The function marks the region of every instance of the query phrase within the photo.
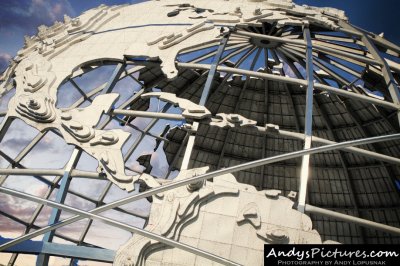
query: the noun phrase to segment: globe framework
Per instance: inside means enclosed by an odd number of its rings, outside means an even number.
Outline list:
[[[400,48],[383,37],[353,26],[342,10],[297,5],[291,1],[266,0],[193,1],[163,0],[120,6],[100,6],[85,12],[77,18],[64,17],[64,22],[39,27],[37,36],[25,36],[25,44],[1,76],[0,93],[0,219],[2,260],[12,265],[36,260],[36,265],[89,263],[94,265],[112,263],[116,265],[262,265],[264,244],[347,243],[399,244],[400,240],[400,125]]]

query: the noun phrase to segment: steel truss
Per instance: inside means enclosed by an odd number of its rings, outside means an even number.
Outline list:
[[[82,152],[79,148],[75,149],[64,169],[27,169],[20,163],[23,159],[48,132],[41,132],[13,159],[1,152],[1,156],[11,163],[7,169],[0,169],[0,184],[2,185],[9,175],[31,175],[50,186],[44,198],[38,197],[1,186],[0,192],[38,203],[35,211],[28,222],[23,222],[14,217],[8,217],[23,224],[26,228],[23,235],[14,239],[5,239],[0,242],[0,251],[15,253],[9,262],[12,266],[15,262],[18,254],[38,254],[37,265],[48,265],[49,256],[71,257],[71,263],[76,258],[108,262],[112,262],[116,251],[93,247],[84,241],[94,218],[117,228],[142,235],[173,247],[179,248],[219,263],[226,265],[238,265],[236,263],[202,250],[100,215],[107,210],[113,210],[146,220],[147,216],[123,209],[123,205],[183,186],[207,180],[225,174],[233,173],[295,158],[302,158],[299,195],[297,206],[300,211],[308,213],[321,215],[396,235],[400,235],[400,229],[395,227],[313,206],[307,203],[307,190],[310,168],[310,156],[318,153],[339,150],[373,158],[382,163],[400,165],[400,159],[379,152],[356,147],[356,146],[400,140],[400,133],[391,134],[340,142],[313,136],[313,107],[319,104],[315,95],[317,91],[363,103],[378,108],[378,106],[391,111],[400,118],[400,97],[398,85],[393,75],[400,71],[380,55],[377,46],[394,47],[390,44],[379,42],[351,25],[341,22],[342,30],[359,43],[367,48],[368,52],[361,49],[340,47],[336,44],[321,43],[321,39],[334,39],[334,36],[320,36],[319,41],[308,25],[304,26],[301,33],[303,40],[294,38],[267,35],[265,29],[258,33],[243,29],[231,29],[219,38],[219,43],[213,42],[185,49],[182,53],[189,53],[207,47],[215,47],[215,50],[193,58],[188,62],[177,62],[177,67],[181,70],[188,69],[192,71],[205,70],[193,82],[189,82],[179,94],[183,94],[194,82],[206,80],[198,105],[205,106],[209,97],[213,92],[213,87],[221,88],[234,75],[246,76],[246,81],[237,102],[238,106],[251,76],[264,80],[266,84],[270,80],[280,82],[286,85],[299,85],[306,91],[305,127],[300,128],[299,117],[295,112],[297,123],[297,132],[285,130],[271,131],[264,127],[256,126],[258,133],[268,136],[288,137],[305,141],[302,150],[274,156],[261,159],[220,169],[201,175],[178,181],[158,180],[161,186],[105,204],[104,200],[112,185],[109,181],[97,201],[70,189],[69,184],[73,178],[103,178],[98,173],[82,171],[75,169]],[[118,107],[112,110],[97,128],[102,129],[115,120],[139,131],[141,136],[129,147],[123,158],[126,162],[146,135],[161,141],[169,140],[150,132],[161,119],[187,121],[183,115],[167,113],[172,105],[165,104],[159,113],[130,109],[133,105],[140,101],[140,96],[165,79],[161,79],[155,84],[142,84],[133,74],[146,70],[151,72],[151,68],[139,65],[127,70],[129,64],[136,63],[132,57],[126,56],[126,60],[118,63],[109,81],[86,94],[73,79],[80,73],[74,74],[69,81],[82,96],[70,108],[76,108],[98,93],[111,93],[118,82],[125,78],[130,78],[142,88]],[[388,85],[388,89],[391,99],[379,99],[359,90],[356,86],[331,68],[326,66],[326,62],[332,62],[356,80],[361,78],[361,74],[351,67],[339,63],[339,59],[346,59],[357,65],[368,66],[380,72]],[[268,51],[273,55],[275,66],[283,62],[290,66],[297,77],[286,77],[281,69],[279,75],[253,70],[262,50],[265,54],[265,68],[268,69]],[[195,145],[196,134],[188,133],[175,159],[184,151],[183,159],[180,169],[188,169],[193,149]],[[72,239],[59,234],[55,230],[86,218],[89,218],[79,239]],[[96,208],[89,211],[85,211],[63,204],[68,193],[72,194],[96,204]],[[34,224],[44,206],[53,207],[48,226],[40,228]],[[276,48],[260,48],[248,43],[249,37],[282,44]],[[152,119],[143,130],[129,124],[130,118],[143,117]],[[7,118],[0,125],[0,143],[13,121]],[[325,80],[326,76],[316,71],[316,66],[326,73],[340,85],[347,88],[330,86]],[[60,237],[83,247],[52,243],[53,237]],[[251,55],[255,55],[249,69],[240,68],[241,63]],[[75,216],[59,221],[61,210],[75,214]],[[215,86],[215,77],[217,73],[226,73],[221,83]],[[341,153],[341,160],[347,171],[347,181],[351,183],[348,171],[348,163]],[[299,62],[305,70],[305,80],[298,67],[292,62]],[[48,200],[54,189],[58,189],[55,201]],[[236,56],[241,56],[236,63],[230,65],[228,60]],[[206,121],[194,120],[191,125],[195,128]],[[44,234],[43,241],[31,241],[30,239]],[[336,138],[327,118],[328,131]],[[219,168],[225,151],[223,147],[218,164]],[[48,181],[44,176],[57,176],[53,181]],[[208,64],[200,62],[211,58],[212,62]],[[380,113],[383,120],[391,119],[384,114]],[[312,143],[325,144],[318,147],[312,147]],[[268,98],[268,89],[266,85],[265,97]],[[398,125],[394,125],[393,130],[399,129]]]

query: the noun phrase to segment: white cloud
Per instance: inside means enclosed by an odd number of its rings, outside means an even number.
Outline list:
[[[5,53],[0,52],[0,73],[1,73],[8,67],[9,63],[9,62],[12,58],[11,54]]]

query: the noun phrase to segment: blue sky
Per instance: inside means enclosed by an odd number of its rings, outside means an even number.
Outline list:
[[[67,14],[72,17],[77,16],[86,10],[97,6],[103,3],[108,5],[143,2],[140,0],[92,0],[88,1],[76,0],[0,0],[0,71],[4,70],[10,60],[23,45],[23,36],[36,34],[38,26],[42,24],[51,25],[54,21],[63,19],[63,15]],[[347,15],[352,23],[363,28],[376,33],[385,32],[385,37],[395,43],[400,44],[400,36],[398,28],[393,25],[398,25],[398,21],[400,2],[397,0],[297,0],[294,1],[298,4],[305,4],[315,6],[330,6],[345,10]]]

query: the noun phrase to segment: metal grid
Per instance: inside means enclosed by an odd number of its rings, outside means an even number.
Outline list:
[[[115,66],[109,81],[87,92],[80,87],[74,76],[68,81],[80,96],[69,107],[74,108],[90,103],[97,93],[111,93],[121,79],[131,79],[137,88],[110,114],[106,114],[97,128],[121,128],[134,131],[136,139],[132,140],[124,152],[126,162],[137,159],[137,152],[147,136],[162,142],[170,167],[160,178],[172,177],[172,170],[210,165],[212,173],[181,182],[169,182],[157,189],[151,189],[135,195],[120,195],[128,198],[104,205],[112,187],[111,182],[105,180],[100,195],[95,199],[72,189],[69,183],[76,178],[98,178],[98,175],[76,169],[83,152],[76,147],[62,170],[36,171],[25,167],[22,161],[47,134],[58,132],[39,132],[15,157],[3,152],[0,155],[10,166],[1,170],[1,184],[14,175],[31,175],[49,188],[40,198],[56,200],[57,204],[4,188],[0,191],[39,202],[28,222],[3,211],[2,215],[23,226],[24,240],[33,229],[46,228],[35,223],[46,204],[80,215],[74,221],[89,217],[77,238],[69,237],[57,231],[47,230],[44,240],[37,243],[38,265],[47,264],[50,255],[71,257],[70,266],[75,263],[74,258],[111,262],[113,251],[101,249],[85,240],[93,224],[92,218],[104,219],[90,212],[70,208],[63,203],[69,194],[87,201],[100,210],[111,209],[122,214],[141,219],[146,224],[147,216],[124,208],[123,204],[148,197],[160,191],[187,184],[196,180],[208,179],[224,172],[234,172],[239,181],[254,185],[260,189],[281,189],[285,195],[291,191],[299,191],[299,210],[310,212],[315,225],[324,238],[347,243],[399,243],[398,230],[400,218],[400,205],[398,184],[400,172],[398,159],[400,155],[399,128],[399,73],[382,58],[385,52],[398,53],[400,48],[372,38],[365,32],[341,22],[346,32],[332,32],[310,25],[303,28],[291,26],[278,29],[273,25],[265,23],[262,28],[239,26],[222,35],[219,44],[208,45],[207,49],[196,48],[178,55],[179,76],[167,81],[156,63],[127,57],[125,62],[100,62],[88,67],[87,73],[105,65]],[[159,125],[161,115],[153,114],[154,118],[144,119],[145,126],[137,126],[138,120],[117,113],[124,109],[146,111],[152,105],[138,96],[155,88],[206,106],[213,113],[236,113],[257,121],[257,125],[278,124],[280,132],[256,132],[243,129],[228,129],[214,128],[198,120],[199,129],[196,134],[190,134],[177,127],[163,135],[164,127]],[[393,226],[389,228],[364,221],[365,228],[360,227],[364,222],[349,223],[350,217],[341,216],[344,223],[330,217],[335,213],[329,212],[324,213],[311,205],[342,213]],[[226,264],[234,264],[221,258],[157,236],[151,236],[167,244],[178,247]],[[63,245],[64,254],[54,253],[58,244],[49,244],[54,237],[88,249],[77,249],[72,245]],[[14,264],[20,253],[26,253],[26,248],[7,244],[8,251],[14,252],[10,259],[10,265]],[[335,143],[348,142],[340,145],[348,147],[358,144],[354,140],[372,137],[356,149],[339,150]],[[107,220],[110,225],[132,232],[146,234],[143,230]],[[56,229],[60,213],[53,209],[48,229]],[[7,135],[8,128],[15,122],[2,120],[0,139]],[[156,111],[171,112],[170,104],[160,104]],[[280,155],[286,156],[272,163],[267,160]],[[382,82],[389,84],[387,89],[379,86]],[[388,231],[393,234],[379,232],[371,228]],[[256,160],[264,160],[263,163],[251,165]],[[288,155],[304,148],[303,153]],[[323,150],[321,144],[333,145]],[[136,172],[126,164],[126,171]],[[380,94],[370,92],[374,87]],[[381,78],[376,82],[376,74]],[[243,163],[251,163],[244,168]]]

